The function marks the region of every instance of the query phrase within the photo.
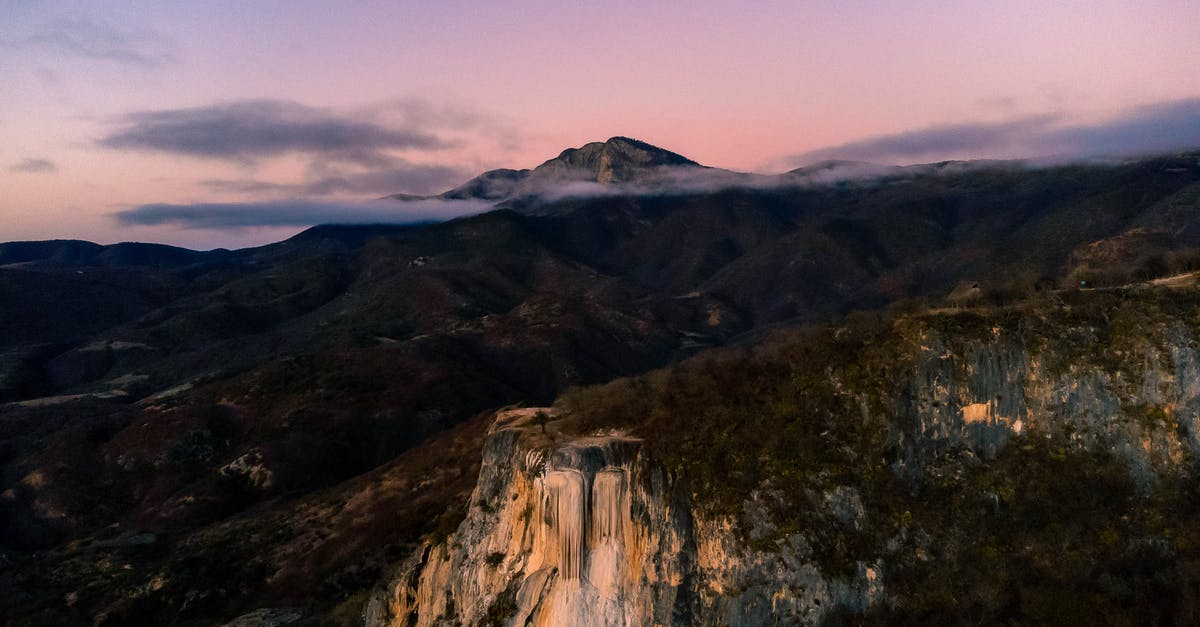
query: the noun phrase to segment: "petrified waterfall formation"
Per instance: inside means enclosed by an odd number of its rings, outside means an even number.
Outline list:
[[[543,501],[546,505],[548,516],[544,516],[542,520],[548,520],[546,532],[551,538],[550,546],[554,548],[555,564],[558,568],[561,578],[567,580],[579,580],[583,557],[583,543],[587,509],[585,493],[585,479],[579,471],[571,469],[549,471],[544,480],[545,497]]]
[[[629,513],[627,472],[623,468],[607,467],[596,473],[592,485],[590,502],[586,497],[587,492],[586,479],[580,471],[573,469],[560,469],[548,471],[543,481],[544,533],[547,538],[547,563],[555,564],[562,580],[571,581],[583,578],[601,591],[614,592],[625,553],[623,532]],[[587,571],[582,570],[586,561]]]
[[[540,487],[543,512],[536,522],[541,527],[534,530],[545,539],[534,548],[530,563],[540,562],[557,569],[557,576],[531,574],[522,585],[519,598],[532,599],[536,588],[541,588],[540,602],[536,602],[528,614],[537,625],[606,626],[630,624],[637,611],[625,603],[624,589],[633,587],[634,569],[630,562],[623,530],[629,526],[629,473],[621,467],[605,466],[595,471],[597,452],[612,452],[606,446],[559,450],[550,464],[570,464],[575,467],[550,467],[534,484]],[[616,461],[609,456],[608,463]]]

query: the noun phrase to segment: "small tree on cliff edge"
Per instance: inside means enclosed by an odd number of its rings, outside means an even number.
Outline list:
[[[540,426],[543,434],[546,434],[546,426],[549,420],[549,416],[544,410],[538,410],[533,417],[533,423]]]

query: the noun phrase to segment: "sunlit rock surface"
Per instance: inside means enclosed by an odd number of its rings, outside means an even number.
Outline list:
[[[883,592],[875,569],[864,564],[853,582],[829,584],[813,564],[805,563],[805,543],[798,537],[787,550],[769,553],[750,551],[739,539],[731,522],[698,519],[682,486],[643,458],[639,441],[619,434],[567,439],[546,436],[534,423],[535,409],[501,412],[485,448],[483,463],[468,517],[453,535],[413,556],[389,585],[371,600],[366,613],[369,625],[469,625],[486,624],[597,627],[645,625],[705,625],[818,624],[826,608],[839,606],[863,608]]]

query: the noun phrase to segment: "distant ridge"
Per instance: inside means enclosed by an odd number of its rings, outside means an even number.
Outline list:
[[[79,267],[177,267],[195,263],[218,261],[230,256],[229,250],[197,251],[163,244],[128,242],[104,245],[78,240],[48,240],[44,241],[21,241],[0,243],[0,266],[35,263],[44,266]]]

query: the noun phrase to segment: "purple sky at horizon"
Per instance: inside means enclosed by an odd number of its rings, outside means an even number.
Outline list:
[[[618,135],[631,135],[716,167],[773,173],[826,157],[908,163],[955,158],[1010,158],[1152,150],[1200,138],[1200,3],[1195,0],[934,1],[742,2],[464,2],[325,3],[321,2],[47,2],[0,0],[0,240],[76,238],[101,242],[154,241],[204,248],[254,245],[281,239],[302,227],[185,228],[170,224],[129,224],[114,215],[149,204],[201,208],[300,202],[313,206],[351,205],[392,192],[439,192],[489,168],[534,166],[565,148]]]

